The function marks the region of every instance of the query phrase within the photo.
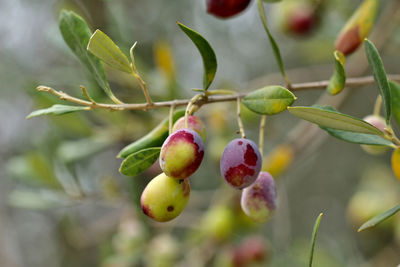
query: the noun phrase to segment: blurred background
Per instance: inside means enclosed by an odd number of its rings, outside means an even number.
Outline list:
[[[238,136],[233,102],[204,105],[196,114],[205,122],[207,129],[206,155],[200,168],[190,179],[192,191],[188,205],[179,217],[169,223],[155,223],[142,214],[139,201],[140,195],[147,183],[161,171],[157,164],[138,177],[123,176],[118,170],[122,159],[115,158],[121,148],[144,135],[168,115],[168,110],[108,112],[97,111],[24,119],[31,111],[62,102],[55,97],[35,90],[38,85],[46,85],[78,97],[83,97],[78,85],[84,85],[98,102],[108,102],[107,98],[64,42],[58,28],[58,16],[62,9],[73,10],[84,18],[93,30],[100,29],[113,39],[126,54],[133,43],[138,42],[135,52],[136,65],[147,84],[154,100],[189,98],[194,94],[190,89],[201,87],[203,66],[198,51],[176,25],[176,20],[200,32],[211,44],[217,54],[218,70],[212,88],[228,88],[243,92],[273,84],[283,84],[266,35],[258,16],[255,0],[242,14],[223,21],[206,13],[206,1],[102,0],[0,0],[0,252],[0,266],[8,267],[37,266],[93,266],[112,267],[139,266],[306,266],[309,253],[309,245],[313,224],[318,214],[323,212],[314,259],[315,266],[397,266],[400,262],[400,218],[394,218],[373,229],[360,233],[355,231],[367,219],[400,203],[399,185],[390,168],[390,152],[371,156],[359,146],[333,139],[309,124],[298,126],[299,120],[286,112],[268,118],[265,133],[265,168],[275,176],[278,193],[278,207],[273,218],[268,223],[254,224],[241,212],[238,192],[225,185],[219,173],[219,160],[225,145]],[[285,27],[286,12],[294,2],[285,0],[281,3],[265,5],[269,24],[280,47],[289,76],[294,83],[329,79],[333,71],[333,45],[338,32],[361,1],[333,0],[324,2],[310,30],[305,33],[290,32]],[[382,1],[378,17],[377,29],[371,38],[380,49],[388,73],[399,73],[400,13],[398,0]],[[376,86],[347,89],[338,97],[325,97],[325,102],[339,106],[340,111],[361,118],[371,113],[378,93]],[[129,76],[106,67],[107,76],[115,94],[125,102],[136,103],[144,101],[139,85]],[[348,59],[347,69],[349,76],[370,75],[361,49]],[[247,135],[254,141],[258,140],[259,116],[243,108],[243,118]],[[324,92],[320,90],[297,92],[296,105],[312,105]]]

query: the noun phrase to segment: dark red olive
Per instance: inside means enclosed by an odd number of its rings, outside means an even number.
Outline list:
[[[244,10],[249,4],[251,0],[208,0],[206,1],[207,7],[207,12],[214,15],[215,16],[221,18],[228,18],[233,16],[236,15]]]

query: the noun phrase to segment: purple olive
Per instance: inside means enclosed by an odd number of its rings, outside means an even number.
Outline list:
[[[272,176],[267,172],[260,172],[259,176],[253,184],[247,188],[242,191],[241,202],[241,206],[243,211],[246,215],[252,219],[257,222],[262,222],[266,221],[271,217],[273,212],[276,208],[276,192],[274,180]]]
[[[261,155],[257,146],[253,141],[246,139],[242,138],[238,138],[233,140],[226,146],[221,158],[220,163],[220,168],[221,174],[227,183],[234,187],[238,189],[242,189],[252,184],[256,179],[261,169],[262,160]]]

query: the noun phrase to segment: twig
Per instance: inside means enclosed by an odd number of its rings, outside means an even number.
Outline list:
[[[205,96],[202,94],[197,94],[191,99],[190,100],[187,105],[185,113],[185,128],[189,128],[188,122],[188,118],[190,114],[191,115],[193,111],[192,110],[193,105]]]
[[[266,115],[262,115],[261,118],[260,122],[259,137],[259,149],[261,154],[261,158],[263,158],[264,136],[264,132],[266,120]]]
[[[161,108],[161,107],[182,106],[188,105],[191,99],[185,99],[156,102],[152,102],[151,106],[147,103],[127,104],[117,104],[93,103],[82,99],[71,96],[65,93],[46,86],[38,86],[36,90],[47,92],[57,96],[62,100],[65,100],[77,104],[93,108],[113,110],[147,110]],[[237,94],[203,97],[198,99],[192,104],[199,106],[212,103],[235,101],[239,98],[245,97],[248,93],[235,93]],[[290,89],[293,91],[297,91],[317,89],[325,89],[329,82],[327,79],[323,81],[312,82],[292,84]],[[353,88],[375,83],[373,76],[365,76],[367,77],[347,78],[346,87]],[[388,75],[389,80],[400,82],[400,74],[395,74],[393,75]]]
[[[87,99],[92,102],[93,105],[96,105],[96,101],[91,97],[85,87],[81,85],[80,87],[82,91],[82,92]]]
[[[244,129],[243,123],[241,119],[241,111],[240,107],[241,103],[240,97],[237,97],[237,119],[239,128],[239,132],[240,132],[242,138],[246,138],[245,132]]]
[[[172,133],[173,123],[173,115],[175,110],[175,106],[174,104],[170,107],[169,118],[169,135],[173,134]]]
[[[133,52],[137,44],[137,42],[135,42],[130,49],[131,64],[132,74],[137,80],[142,90],[146,100],[148,108],[149,107],[153,105],[153,102],[150,95],[145,82],[141,77],[139,73],[136,68],[134,59]]]

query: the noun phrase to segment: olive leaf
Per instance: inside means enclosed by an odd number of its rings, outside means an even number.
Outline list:
[[[400,125],[400,84],[396,82],[392,81],[389,81],[389,84],[391,92],[391,112],[394,118],[398,125]]]
[[[316,220],[314,224],[312,236],[311,241],[311,247],[309,259],[309,267],[312,267],[314,251],[316,240],[317,234],[319,227],[320,223],[323,213],[320,213]]]
[[[263,0],[258,0],[257,2],[258,12],[264,28],[266,32],[273,50],[274,55],[278,65],[281,73],[287,84],[291,84],[290,83],[289,79],[285,71],[281,54],[279,47],[277,43],[271,33],[268,27],[266,16],[263,4]]]
[[[379,8],[379,0],[364,0],[362,4],[358,8],[349,19],[339,34],[336,40],[335,45],[336,50],[340,51],[346,56],[356,51],[363,41],[369,34],[375,21],[376,16]]]
[[[400,211],[400,205],[398,205],[394,207],[374,217],[363,224],[358,230],[358,232],[360,232],[367,229],[375,226],[380,223],[389,218],[395,214]]]
[[[217,67],[217,61],[215,53],[212,48],[208,41],[201,35],[197,32],[179,22],[176,22],[181,29],[192,41],[198,49],[201,55],[203,62],[204,67],[203,82],[203,89],[206,90],[208,89],[214,79],[216,73]]]
[[[339,112],[332,110],[327,110],[326,108],[317,106],[311,107],[302,107],[288,107],[288,110],[291,114],[316,124],[323,127],[359,133],[378,135],[384,135],[381,131],[372,125],[362,120]]]
[[[120,158],[125,158],[131,154],[146,148],[154,147],[158,147],[162,145],[165,140],[168,136],[169,128],[169,118],[167,117],[161,122],[150,132],[141,138],[128,145],[122,149],[119,153],[117,157]],[[176,110],[173,115],[173,123],[180,118],[185,115],[185,110]]]
[[[87,50],[107,64],[116,69],[124,72],[131,73],[132,69],[130,66],[129,60],[116,44],[104,33],[101,30],[97,29],[90,38],[87,48]]]
[[[156,162],[158,158],[160,153],[161,147],[152,147],[154,148],[149,148],[138,151],[128,156],[122,163],[119,170],[123,174],[129,176],[135,176],[141,173],[150,167]]]
[[[352,143],[360,144],[373,145],[386,146],[390,147],[393,146],[393,143],[389,141],[378,135],[372,134],[358,133],[340,130],[332,129],[333,128],[319,127],[329,133],[332,136],[339,139]]]
[[[123,103],[114,96],[108,83],[104,69],[99,59],[98,59],[87,51],[87,46],[92,33],[89,27],[85,21],[79,16],[75,12],[63,10],[60,15],[59,22],[59,27],[64,40],[73,52],[78,58],[86,67],[93,76],[95,80],[98,84],[104,91],[114,102],[119,104]]]
[[[331,78],[327,87],[327,92],[332,95],[335,95],[339,93],[344,89],[346,81],[346,75],[344,67],[345,63],[346,60],[342,52],[336,50],[334,53],[335,63],[335,70],[333,75]]]
[[[382,60],[376,48],[373,43],[366,39],[364,43],[365,43],[365,49],[368,61],[373,73],[374,78],[377,85],[378,85],[379,91],[382,97],[385,108],[386,122],[389,126],[390,123],[391,111],[391,92],[387,77],[386,72],[384,68]]]
[[[252,111],[259,114],[270,115],[277,114],[287,109],[288,106],[292,105],[296,98],[294,94],[287,89],[283,87],[279,86],[268,86],[263,88],[256,90],[248,94],[242,101],[244,105]]]
[[[73,106],[58,104],[56,104],[48,108],[37,110],[30,113],[26,118],[28,119],[39,116],[52,114],[53,115],[62,115],[78,111],[82,111],[87,110],[90,108],[88,107],[77,106]]]

